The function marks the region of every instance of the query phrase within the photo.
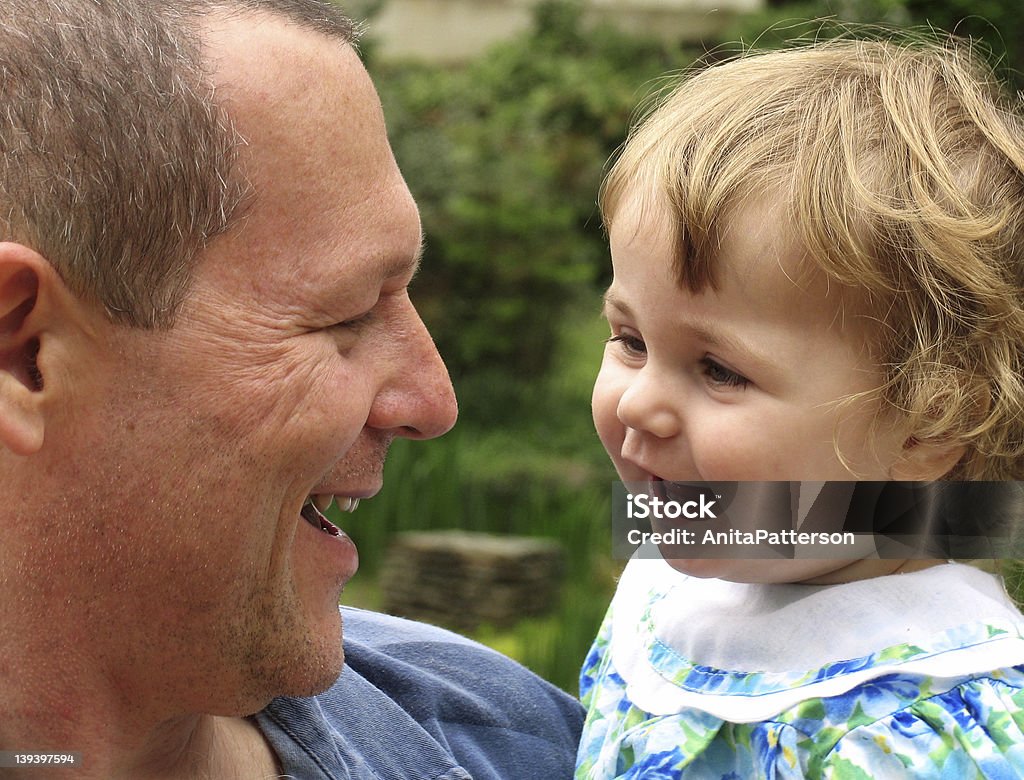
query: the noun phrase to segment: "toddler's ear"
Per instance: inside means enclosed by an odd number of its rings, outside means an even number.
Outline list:
[[[910,436],[904,444],[902,458],[892,467],[892,479],[910,481],[932,481],[940,479],[950,472],[960,460],[966,451],[966,446],[949,442],[937,441],[922,441]]]

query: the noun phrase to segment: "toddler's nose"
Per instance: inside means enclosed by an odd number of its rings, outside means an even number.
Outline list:
[[[648,433],[659,438],[667,438],[677,435],[680,431],[680,420],[673,400],[654,379],[648,367],[644,367],[637,375],[621,395],[617,408],[617,415],[620,422],[628,428]]]

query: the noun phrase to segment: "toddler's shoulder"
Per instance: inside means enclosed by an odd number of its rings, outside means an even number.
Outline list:
[[[844,727],[832,732],[831,744],[821,744],[814,771],[835,777],[910,778],[955,777],[959,778],[1024,777],[1024,667],[1013,667],[966,680],[929,696],[920,681],[894,679],[891,684],[917,688],[919,695],[910,695],[904,706],[872,712],[872,691],[861,691],[857,698],[857,707],[847,715]],[[843,702],[822,702],[822,711],[835,710]]]

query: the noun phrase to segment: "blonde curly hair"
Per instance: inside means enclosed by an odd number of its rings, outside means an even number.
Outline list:
[[[1024,126],[1019,97],[1010,97],[969,41],[889,40],[834,40],[764,53],[747,53],[725,63],[692,69],[634,126],[602,185],[601,210],[608,229],[622,200],[630,193],[654,193],[668,204],[678,225],[676,268],[679,284],[695,293],[715,284],[715,247],[733,211],[749,201],[751,193],[779,192],[792,234],[801,240],[808,263],[851,292],[863,314],[879,322],[871,348],[886,376],[877,393],[883,404],[906,415],[913,440],[965,448],[965,454],[946,478],[1001,480],[1024,479]]]

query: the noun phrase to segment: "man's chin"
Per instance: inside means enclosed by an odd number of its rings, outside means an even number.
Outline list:
[[[332,687],[340,676],[343,666],[343,657],[336,663],[317,670],[316,674],[308,678],[307,683],[288,695],[296,697],[309,697],[323,693]]]
[[[295,689],[290,691],[286,695],[301,697],[317,695],[329,689],[337,681],[344,665],[345,656],[341,633],[338,627],[333,630],[324,630],[309,643],[315,650],[296,659],[295,667],[296,677],[302,676],[297,680]]]
[[[319,694],[330,688],[338,679],[344,663],[340,611],[336,610],[331,614],[306,624],[292,623],[291,630],[279,632],[290,637],[286,645],[275,642],[276,647],[259,662],[253,665],[253,683],[263,686],[263,692],[273,698],[282,696],[295,697],[307,697]]]
[[[273,697],[285,696],[292,697],[309,697],[323,693],[334,685],[341,673],[344,662],[344,653],[339,643],[334,652],[319,653],[296,660],[273,693]]]

